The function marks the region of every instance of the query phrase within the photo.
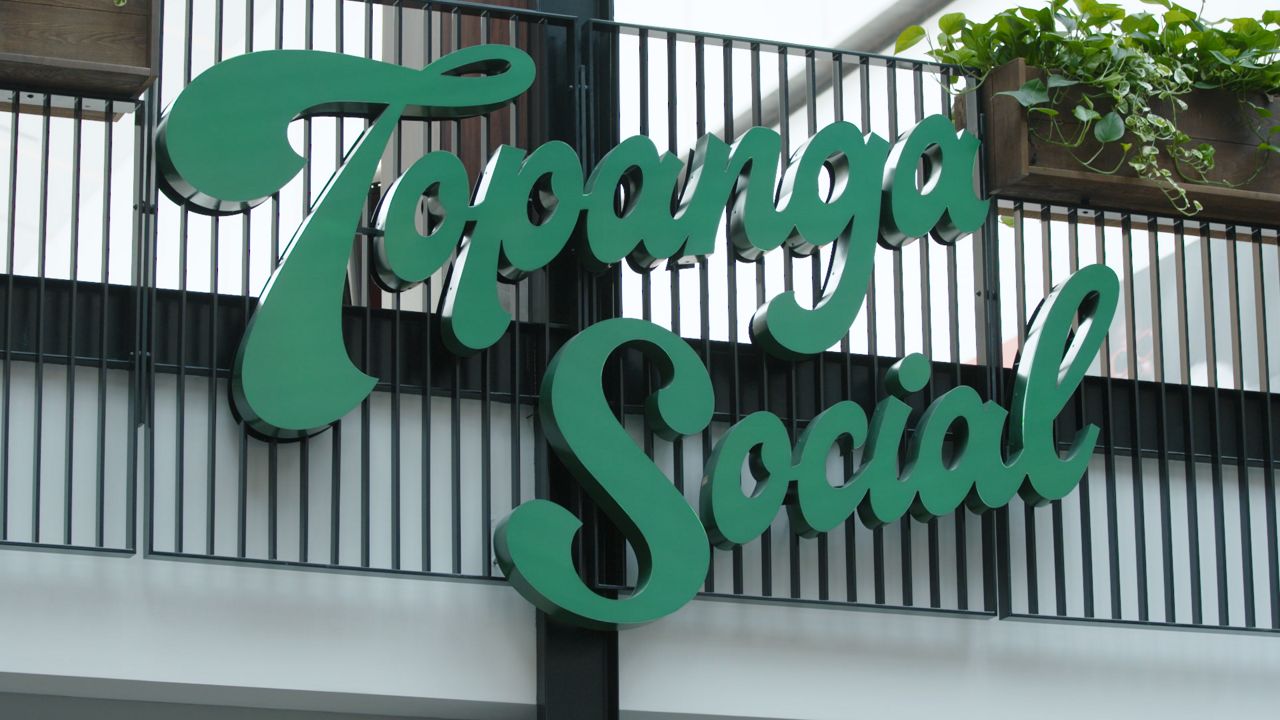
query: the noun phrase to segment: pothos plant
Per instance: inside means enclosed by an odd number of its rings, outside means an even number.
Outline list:
[[[1203,209],[1199,203],[1189,198],[1183,182],[1232,186],[1247,185],[1280,149],[1280,121],[1269,108],[1250,99],[1280,94],[1280,10],[1266,11],[1261,18],[1206,19],[1198,12],[1166,0],[1142,0],[1156,10],[1131,14],[1119,5],[1089,0],[1051,0],[1043,8],[1011,7],[984,22],[974,22],[961,13],[944,14],[938,21],[939,32],[927,53],[938,61],[962,66],[977,74],[979,87],[992,70],[1019,58],[1044,73],[1016,90],[999,94],[1012,96],[1033,117],[1046,120],[1032,128],[1038,140],[1067,147],[1085,168],[1112,175],[1128,164],[1142,177],[1159,183],[1177,211],[1190,216]],[[1178,114],[1188,108],[1184,97],[1197,89],[1231,91],[1245,104],[1259,139],[1260,161],[1252,176],[1235,184],[1209,176],[1215,165],[1215,148],[1209,143],[1197,143],[1178,127]],[[895,48],[900,53],[928,37],[922,26],[912,26],[901,32]],[[1121,160],[1110,167],[1099,164],[1105,151],[1119,144]]]

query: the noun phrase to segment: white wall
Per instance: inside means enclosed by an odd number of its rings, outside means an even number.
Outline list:
[[[515,592],[502,585],[270,569],[215,564],[0,550],[0,691],[339,712],[459,718],[532,718],[535,695],[534,611]],[[0,707],[0,717],[14,717]]]
[[[0,691],[265,708],[440,718],[533,718],[535,669],[532,609],[505,586],[148,560],[2,551],[0,566]],[[906,615],[697,600],[667,619],[620,634],[622,717],[845,718],[883,713],[899,718],[938,717],[1126,718],[1140,714],[1166,718],[1269,717],[1280,694],[1272,680],[1280,670],[1280,646],[1270,637]],[[46,717],[75,718],[80,705],[0,695],[0,716],[39,718],[38,709],[63,711]],[[256,717],[204,711],[170,717]],[[85,717],[102,718],[123,706],[108,705]],[[132,706],[143,719],[157,708]]]
[[[846,720],[853,717],[1097,719],[1156,717],[1164,719],[1274,717],[1280,692],[1274,681],[1280,670],[1280,646],[1273,638],[1128,628],[948,618],[756,605],[700,600],[658,623],[622,633],[620,645],[623,718],[653,720],[670,717],[823,718]]]

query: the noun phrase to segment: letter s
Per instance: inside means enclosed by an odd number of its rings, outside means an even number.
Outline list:
[[[659,368],[661,387],[646,400],[646,419],[652,430],[667,438],[700,432],[710,421],[715,403],[710,377],[696,354],[683,339],[656,325],[642,320],[618,318],[596,323],[570,340],[553,359],[541,386],[540,419],[549,444],[596,503],[625,536],[636,553],[640,577],[631,596],[614,600],[597,594],[582,581],[573,563],[572,542],[582,523],[566,509],[548,500],[533,500],[520,505],[499,524],[495,532],[495,550],[502,572],[525,598],[556,619],[591,628],[604,629],[649,622],[673,612],[694,597],[705,579],[710,559],[709,540],[695,512],[665,476],[632,440],[606,401],[601,382],[606,360],[619,348],[633,343]]]

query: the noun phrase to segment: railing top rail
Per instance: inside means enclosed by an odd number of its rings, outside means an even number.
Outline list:
[[[709,39],[718,41],[723,44],[748,46],[768,46],[796,55],[827,54],[844,58],[852,57],[880,67],[898,66],[909,68],[918,67],[928,72],[961,75],[964,71],[962,67],[937,62],[862,51],[767,39],[623,22],[602,20],[591,20],[588,25],[629,35],[638,35],[642,30],[651,36],[676,36],[678,40],[693,41],[699,39]]]
[[[482,2],[468,2],[457,0],[368,0],[374,4],[384,5],[393,9],[400,8],[413,10],[456,11],[468,16],[487,16],[506,19],[541,20],[571,26],[579,20],[576,16],[524,8],[486,4]]]

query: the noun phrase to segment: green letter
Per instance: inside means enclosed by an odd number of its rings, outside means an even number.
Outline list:
[[[734,425],[716,445],[707,463],[700,495],[701,518],[714,545],[727,549],[750,542],[770,526],[783,505],[790,482],[792,449],[786,429],[776,415],[762,410],[751,414]],[[749,495],[743,493],[741,472],[745,459],[757,486]]]
[[[826,468],[828,452],[833,445],[842,438],[848,438],[850,451],[862,446],[868,438],[868,420],[862,407],[851,401],[841,401],[817,416],[804,432],[798,445],[796,469],[797,499],[788,507],[793,533],[809,537],[829,531],[849,518],[863,501],[867,493],[870,476],[855,474],[840,486],[834,488],[828,481]]]
[[[967,386],[959,386],[943,394],[933,402],[919,421],[910,445],[904,476],[915,489],[917,497],[911,509],[913,516],[923,521],[952,512],[972,494],[987,499],[1004,490],[1003,500],[986,505],[993,507],[1007,503],[1019,485],[1023,476],[1019,468],[1005,465],[1002,447],[1002,438],[1007,412],[994,402],[983,402],[975,390]],[[954,428],[951,462],[944,462],[942,455],[947,432]]]
[[[443,152],[431,152],[417,160],[388,190],[379,207],[375,226],[383,233],[374,240],[374,276],[381,286],[392,292],[402,292],[422,282],[442,267],[458,244],[470,217],[469,184],[466,172],[457,156]],[[427,234],[423,235],[417,229],[418,204],[425,201]]]
[[[498,301],[497,280],[517,281],[527,272],[548,264],[564,247],[578,220],[582,204],[582,177],[578,156],[567,144],[558,141],[545,144],[526,157],[524,150],[503,145],[490,160],[477,187],[473,227],[464,240],[448,278],[443,304],[442,339],[453,353],[465,356],[498,343],[512,319]]]
[[[1044,299],[1032,317],[1016,371],[1010,432],[1011,455],[1018,458],[1029,479],[1021,494],[1030,503],[1041,504],[1063,497],[1077,484],[1085,472],[1099,433],[1097,426],[1088,425],[1076,434],[1066,458],[1060,458],[1053,437],[1053,423],[1080,383],[1100,348],[1109,328],[1118,303],[1119,283],[1114,271],[1104,265],[1092,265],[1080,269]],[[1078,327],[1072,328],[1079,313]]]
[[[657,258],[671,257],[681,249],[684,241],[673,231],[672,202],[683,162],[670,152],[659,155],[650,138],[641,135],[628,138],[606,154],[590,175],[586,184],[586,247],[582,259],[590,266],[602,269],[627,257],[637,270],[647,270]],[[617,196],[622,191],[620,204]]]
[[[981,200],[974,194],[974,175],[980,143],[977,138],[966,132],[957,132],[951,121],[941,115],[931,115],[904,134],[894,147],[884,168],[883,181],[885,207],[882,216],[882,241],[887,247],[896,248],[915,238],[932,232],[936,240],[943,243],[953,243],[960,235],[978,229],[986,218],[990,200]],[[917,186],[917,164],[923,156],[926,162],[922,188]]]
[[[625,535],[636,554],[640,576],[634,594],[621,600],[603,597],[582,582],[573,563],[572,542],[582,523],[567,510],[548,500],[533,500],[518,507],[499,524],[495,534],[495,551],[502,571],[525,598],[555,618],[588,627],[609,628],[653,621],[680,608],[697,593],[706,576],[710,555],[707,536],[691,507],[621,426],[607,402],[601,384],[605,362],[618,348],[635,343],[658,367],[662,387],[647,399],[646,414],[649,425],[665,438],[697,433],[711,421],[714,397],[709,375],[694,351],[683,339],[647,321],[619,318],[592,325],[569,341],[556,355],[543,381],[539,415],[549,443],[596,503]]]
[[[859,514],[865,525],[872,528],[897,520],[905,514],[914,502],[916,491],[909,478],[899,480],[899,448],[912,409],[904,400],[907,395],[920,391],[927,383],[932,370],[928,358],[917,352],[906,356],[889,368],[884,381],[890,394],[877,407],[872,418],[867,446],[862,465],[855,475],[854,480],[866,486],[867,497],[859,508]]]
[[[293,119],[316,114],[363,114],[378,119],[356,145],[286,249],[280,265],[269,280],[236,354],[231,394],[240,418],[260,434],[290,439],[315,432],[341,417],[368,395],[377,380],[356,369],[347,354],[341,332],[342,293],[351,245],[370,183],[386,142],[400,117],[451,118],[479,115],[506,104],[528,88],[534,77],[533,61],[520,50],[498,44],[461,49],[420,70],[340,54],[286,50],[251,53],[217,64],[194,80],[176,99],[157,132],[157,162],[162,188],[172,199],[200,213],[225,214],[243,212],[276,192],[302,169],[305,160],[291,149],[286,129]]]
[[[758,310],[750,325],[752,340],[774,355],[788,360],[820,353],[839,343],[848,332],[861,307],[871,275],[879,224],[880,198],[878,177],[888,152],[888,143],[873,134],[864,140],[856,126],[841,122],[824,127],[802,151],[798,160],[789,167],[783,183],[785,211],[796,222],[787,241],[793,252],[806,254],[835,239],[836,245],[820,299],[811,310],[801,307],[792,290],[779,295]],[[818,195],[818,176],[825,163],[831,166],[834,179],[831,199],[824,203]]]

